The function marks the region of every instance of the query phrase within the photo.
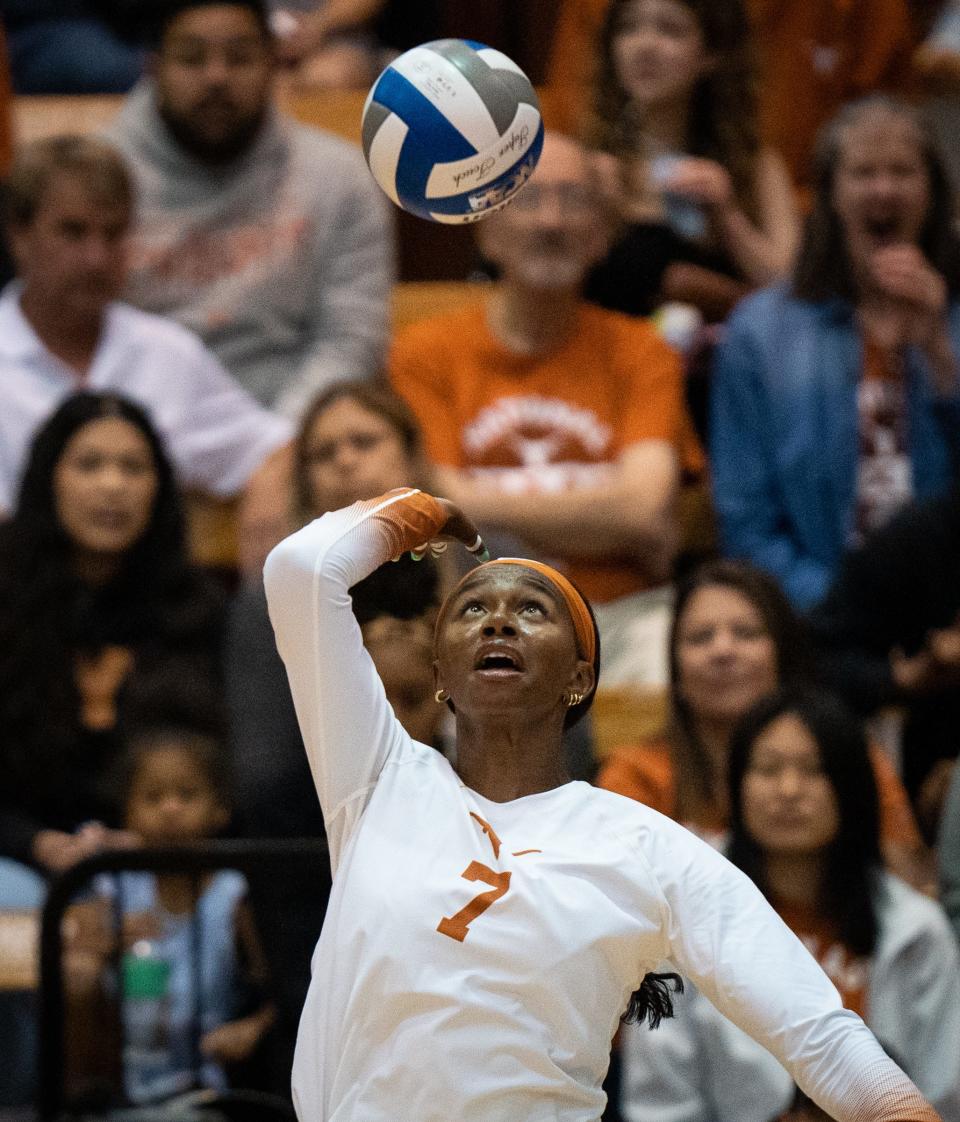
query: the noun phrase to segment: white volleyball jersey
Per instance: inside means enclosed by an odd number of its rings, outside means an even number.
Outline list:
[[[730,1018],[773,1051],[807,1093],[837,1118],[852,1122],[937,1119],[855,1014],[844,1010],[832,984],[747,878],[693,834],[641,804],[579,782],[498,805],[466,788],[441,754],[410,739],[392,713],[351,611],[348,589],[389,557],[397,545],[389,521],[396,495],[329,514],[280,543],[264,569],[270,612],[290,682],[328,831],[334,882],[300,1027],[293,1072],[294,1099],[302,1122],[597,1122],[604,1108],[603,1082],[617,1022],[646,971],[673,966],[692,980]]]

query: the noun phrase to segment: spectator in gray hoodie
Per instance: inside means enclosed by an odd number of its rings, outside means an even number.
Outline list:
[[[288,119],[273,104],[275,53],[264,0],[180,0],[172,5],[160,28],[149,77],[133,90],[108,136],[130,160],[138,182],[139,218],[132,248],[128,298],[143,309],[171,316],[197,332],[244,387],[263,403],[296,416],[319,389],[345,376],[372,375],[380,364],[388,327],[388,298],[393,275],[392,231],[385,202],[366,169],[359,151],[346,142]]]

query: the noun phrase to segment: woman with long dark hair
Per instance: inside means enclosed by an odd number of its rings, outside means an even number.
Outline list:
[[[730,834],[727,855],[760,889],[834,982],[846,1007],[858,1013],[947,1120],[960,1119],[960,953],[940,907],[883,870],[879,842],[877,793],[862,727],[837,700],[822,691],[803,687],[776,692],[747,712],[731,740],[728,780]],[[677,1087],[685,1088],[686,1109],[670,1116],[689,1122],[766,1122],[790,1104],[792,1079],[749,1039],[723,1019],[698,991],[684,995],[682,1015],[653,1040],[628,1032],[624,1049],[624,1113],[629,1122],[659,1121],[658,1105],[677,1102]]]
[[[813,654],[807,630],[773,577],[745,563],[720,560],[705,563],[678,583],[669,650],[670,682],[670,724],[662,742],[620,746],[608,757],[598,779],[600,785],[643,802],[721,846],[728,828],[727,777],[731,737],[738,722],[751,707],[776,689],[809,681],[813,672]],[[890,762],[878,748],[870,753],[881,795],[881,834],[884,856],[891,867],[913,883],[924,884],[932,873],[907,797]]]
[[[187,559],[181,506],[167,457],[149,417],[127,400],[110,394],[80,393],[66,401],[36,434],[12,519],[0,527],[0,754],[4,779],[0,789],[0,852],[53,874],[103,845],[125,840],[115,832],[120,810],[109,781],[122,749],[124,715],[149,693],[151,679],[180,667],[185,676],[216,675],[222,599]]]
[[[747,12],[741,0],[615,0],[609,5],[600,35],[591,140],[614,159],[607,178],[623,230],[606,261],[593,274],[590,291],[601,303],[629,312],[648,314],[662,298],[695,298],[698,288],[682,289],[682,277],[699,278],[704,297],[701,306],[708,316],[721,318],[747,289],[784,275],[790,264],[800,229],[790,179],[778,154],[760,143],[753,41]]]
[[[654,972],[667,959],[708,991],[723,1011],[771,1049],[815,1100],[845,1122],[930,1122],[938,1117],[854,1014],[842,1010],[833,988],[748,880],[692,834],[641,805],[568,778],[562,732],[583,717],[593,701],[600,665],[598,629],[590,607],[567,577],[539,562],[507,557],[479,565],[452,590],[439,611],[434,640],[436,701],[451,707],[456,720],[456,764],[410,737],[393,715],[351,609],[348,590],[377,567],[409,550],[422,557],[439,538],[453,537],[479,557],[485,552],[475,527],[451,504],[405,487],[325,515],[275,547],[265,566],[265,583],[277,644],[286,666],[329,841],[333,886],[302,1018],[292,1080],[296,1109],[303,1122],[325,1119],[597,1122],[605,1106],[604,1083],[612,1035],[624,1015],[656,1023],[671,1012],[670,976]]]
[[[792,280],[749,296],[731,317],[713,371],[710,461],[722,548],[727,555],[750,560],[776,575],[798,609],[811,609],[827,592],[845,550],[882,525],[911,500],[935,497],[948,489],[960,440],[960,247],[953,223],[953,205],[945,167],[917,110],[905,103],[878,94],[845,108],[822,132],[817,148],[815,195]]]

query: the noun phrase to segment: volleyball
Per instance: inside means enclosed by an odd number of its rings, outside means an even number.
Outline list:
[[[543,146],[543,127],[538,97],[524,72],[504,53],[471,40],[447,39],[425,43],[402,54],[383,71],[369,92],[362,115],[362,148],[373,177],[390,199],[401,208],[433,222],[459,224],[477,221],[504,207],[531,176]]]

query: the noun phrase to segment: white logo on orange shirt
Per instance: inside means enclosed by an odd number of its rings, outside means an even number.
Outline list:
[[[502,466],[534,466],[557,462],[561,455],[565,461],[595,461],[607,458],[613,437],[612,429],[602,422],[593,411],[562,400],[535,395],[501,397],[483,409],[463,430],[463,446],[473,464],[498,462]],[[497,453],[496,458],[491,458],[492,451]]]
[[[612,430],[591,411],[558,399],[531,395],[502,397],[483,410],[463,430],[463,444],[469,467],[474,475],[508,493],[553,493],[597,483],[600,477],[610,471]]]

